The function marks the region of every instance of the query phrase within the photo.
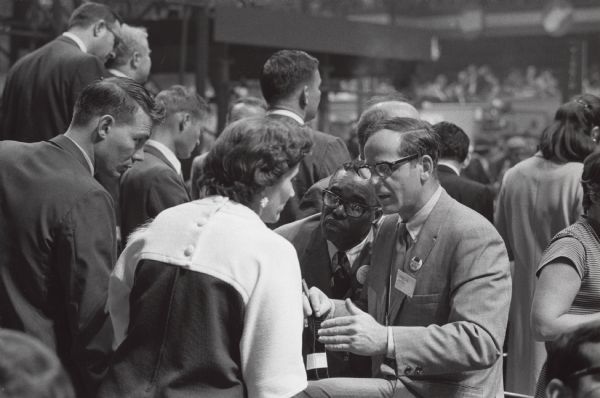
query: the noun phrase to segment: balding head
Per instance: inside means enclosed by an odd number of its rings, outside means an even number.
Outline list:
[[[420,120],[420,116],[418,110],[413,106],[407,102],[393,99],[374,103],[367,108],[361,115],[357,124],[357,132],[359,144],[359,150],[361,158],[364,158],[364,146],[367,140],[374,132],[371,127],[384,120],[398,117],[403,118],[408,118]]]

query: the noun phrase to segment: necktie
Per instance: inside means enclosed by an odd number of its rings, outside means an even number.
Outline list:
[[[331,287],[333,295],[332,298],[341,299],[345,298],[350,288],[351,284],[351,279],[349,274],[350,264],[345,252],[339,251],[333,256],[333,261],[335,268],[331,281]]]

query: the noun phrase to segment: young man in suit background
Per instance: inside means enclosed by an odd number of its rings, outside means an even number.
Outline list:
[[[329,379],[312,382],[301,396],[318,397],[355,397],[370,396],[403,397],[502,397],[502,347],[505,335],[511,291],[510,269],[504,243],[492,225],[480,215],[450,197],[439,184],[435,172],[439,150],[438,138],[428,123],[408,118],[395,118],[372,125],[364,148],[366,167],[360,170],[372,183],[385,214],[373,245],[371,267],[367,281],[368,314],[349,301],[343,302],[328,299],[317,288],[311,288],[311,303],[318,315],[329,311],[329,319],[323,322],[319,340],[330,350],[351,352],[372,357],[374,379]]]
[[[109,78],[89,85],[83,90],[75,106],[73,119],[67,131],[49,141],[30,143],[0,141],[0,327],[22,331],[39,339],[58,355],[73,381],[78,397],[93,397],[98,383],[106,370],[112,343],[112,326],[105,310],[109,275],[116,261],[116,227],[112,197],[92,176],[97,169],[116,178],[142,156],[142,148],[154,125],[162,116],[161,110],[143,87],[129,79]]]
[[[86,85],[107,75],[103,64],[112,53],[114,44],[118,41],[121,19],[107,5],[90,2],[83,4],[73,11],[69,21],[67,32],[42,47],[23,57],[12,66],[8,73],[2,97],[0,128],[0,139],[7,139],[25,142],[35,142],[49,139],[67,130],[73,114],[73,109],[80,92]]]
[[[261,72],[260,81],[263,96],[268,105],[267,115],[294,124],[303,125],[315,118],[321,98],[319,64],[317,59],[302,51],[294,50],[282,50],[273,54],[265,63]],[[301,161],[298,174],[294,180],[295,196],[288,201],[276,226],[282,225],[296,220],[302,217],[299,208],[299,202],[306,191],[316,182],[325,177],[329,176],[341,165],[350,160],[350,155],[344,142],[340,138],[309,128],[307,130],[314,144],[311,154],[307,156]]]
[[[124,242],[133,230],[159,214],[163,210],[190,201],[190,196],[182,179],[180,159],[188,159],[199,141],[203,123],[209,111],[207,103],[196,93],[182,86],[173,86],[160,92],[156,97],[156,101],[166,109],[166,116],[163,122],[155,126],[152,133],[152,138],[147,141],[144,150],[144,160],[137,163],[121,177],[120,189],[121,228]]]
[[[322,212],[280,227],[276,231],[291,242],[297,250],[303,278],[309,286],[316,286],[331,298],[340,299],[350,298],[366,309],[366,293],[362,289],[367,277],[371,259],[371,246],[377,222],[382,214],[373,189],[368,181],[357,175],[358,162],[346,164],[337,170],[331,178],[327,189],[323,191],[324,200]],[[351,355],[345,352],[340,353],[328,352],[328,372],[331,377],[367,377],[370,373],[370,358]],[[306,349],[315,337],[305,328],[303,347],[306,355]]]
[[[461,176],[462,169],[467,166],[470,140],[466,133],[458,126],[452,123],[446,122],[441,122],[434,125],[433,128],[440,138],[440,156],[437,169],[439,181],[442,186],[450,196],[466,206],[476,211],[493,223],[493,209],[494,193],[493,188]]]

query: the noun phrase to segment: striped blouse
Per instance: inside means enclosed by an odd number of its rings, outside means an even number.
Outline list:
[[[573,266],[581,279],[580,289],[576,295],[568,313],[581,315],[593,313],[600,311],[600,241],[596,231],[600,231],[600,226],[593,227],[594,222],[583,215],[578,221],[556,234],[543,255],[536,273],[538,277],[544,267],[558,259],[567,264]],[[545,396],[544,390],[547,383],[544,364],[536,388],[536,398]]]

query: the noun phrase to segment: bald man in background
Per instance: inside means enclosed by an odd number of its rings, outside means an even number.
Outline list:
[[[417,109],[397,94],[393,94],[386,96],[377,96],[368,101],[367,107],[361,115],[357,124],[357,132],[359,144],[359,157],[364,160],[364,155],[363,150],[366,139],[365,133],[372,126],[382,120],[394,117],[404,117],[420,119],[420,115]],[[299,210],[302,218],[315,214],[320,212],[322,207],[322,193],[329,185],[331,176],[327,176],[314,184],[308,189],[301,199],[299,206]]]

